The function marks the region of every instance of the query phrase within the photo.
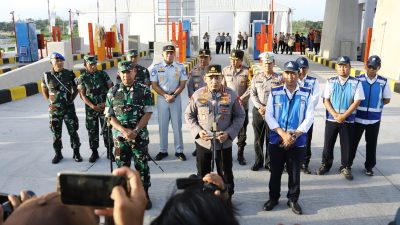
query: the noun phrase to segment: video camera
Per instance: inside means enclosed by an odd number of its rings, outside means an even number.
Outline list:
[[[211,183],[205,183],[202,179],[202,178],[194,174],[193,174],[186,178],[180,178],[176,179],[176,183],[177,189],[182,190],[189,188],[198,188],[205,192],[213,194],[216,190],[220,190],[217,186]]]
[[[5,221],[12,213],[14,209],[11,203],[8,198],[8,195],[10,194],[0,193],[0,207],[2,207],[3,211],[3,221]],[[33,197],[35,194],[35,193],[31,191],[27,191],[27,193],[29,197]],[[16,197],[20,199],[21,202],[21,197],[17,195]]]

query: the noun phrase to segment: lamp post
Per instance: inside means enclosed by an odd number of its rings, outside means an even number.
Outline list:
[[[72,11],[73,10],[69,9],[69,21],[70,33],[71,45],[72,53],[74,53],[73,38],[73,32],[72,28],[73,30],[72,17]]]
[[[16,43],[16,49],[18,55],[18,46],[16,32],[16,26],[15,22],[14,11],[11,11],[10,14],[12,15],[13,27],[14,31],[14,35]]]

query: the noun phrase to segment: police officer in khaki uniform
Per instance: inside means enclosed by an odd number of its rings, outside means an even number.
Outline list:
[[[255,158],[255,162],[251,168],[254,171],[258,171],[265,163],[265,167],[268,171],[270,167],[270,161],[268,148],[269,142],[269,128],[265,120],[264,121],[266,107],[268,98],[272,87],[281,85],[281,76],[273,71],[273,68],[275,64],[274,54],[270,52],[265,52],[259,55],[263,66],[263,70],[256,74],[256,75],[252,80],[250,90],[251,99],[254,105],[252,112],[253,116],[253,121],[252,123],[254,131],[254,138]],[[265,157],[265,161],[264,163],[263,150],[264,140],[266,146]]]
[[[187,87],[189,99],[193,94],[194,92],[204,86],[206,86],[206,84],[204,80],[204,75],[209,64],[211,60],[211,55],[209,50],[200,49],[199,52],[198,59],[199,57],[199,65],[193,69],[190,73],[190,77],[187,83]]]
[[[243,154],[246,143],[246,133],[248,122],[248,103],[250,96],[250,83],[249,72],[247,68],[242,65],[244,54],[243,50],[233,50],[230,56],[230,65],[223,69],[222,74],[224,76],[223,81],[224,86],[228,87],[234,90],[238,95],[243,104],[245,111],[246,117],[243,126],[240,131],[238,135],[238,140],[237,144],[238,146],[238,150],[237,159],[240,165],[247,165]]]
[[[237,95],[232,89],[224,87],[222,83],[221,65],[210,65],[205,76],[207,86],[201,88],[194,93],[185,112],[185,118],[190,127],[195,140],[197,155],[197,165],[198,175],[202,177],[211,172],[212,154],[211,144],[212,138],[211,130],[215,118],[216,126],[215,130],[217,137],[216,136],[215,156],[217,171],[219,175],[223,177],[225,183],[231,197],[234,192],[234,185],[232,167],[232,143],[243,124],[245,119],[245,115],[244,110]]]

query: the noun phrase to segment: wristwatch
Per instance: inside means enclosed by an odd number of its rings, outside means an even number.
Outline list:
[[[298,135],[294,133],[290,136],[295,140],[298,138]]]
[[[134,130],[138,135],[139,133],[142,129],[138,127],[137,126]]]

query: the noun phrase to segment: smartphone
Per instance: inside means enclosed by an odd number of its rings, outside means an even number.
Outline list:
[[[200,186],[202,186],[204,182],[203,182],[202,178],[196,175],[192,174],[187,178],[180,178],[176,179],[176,183],[177,189],[181,189],[179,190],[185,189],[189,187]]]
[[[129,195],[129,190],[127,181],[125,177],[110,175],[112,174],[100,174],[60,172],[58,175],[58,179],[57,190],[61,197],[63,204],[74,205],[90,206],[97,207],[113,207],[113,201],[110,197],[113,187],[118,186],[122,186],[126,191]]]

